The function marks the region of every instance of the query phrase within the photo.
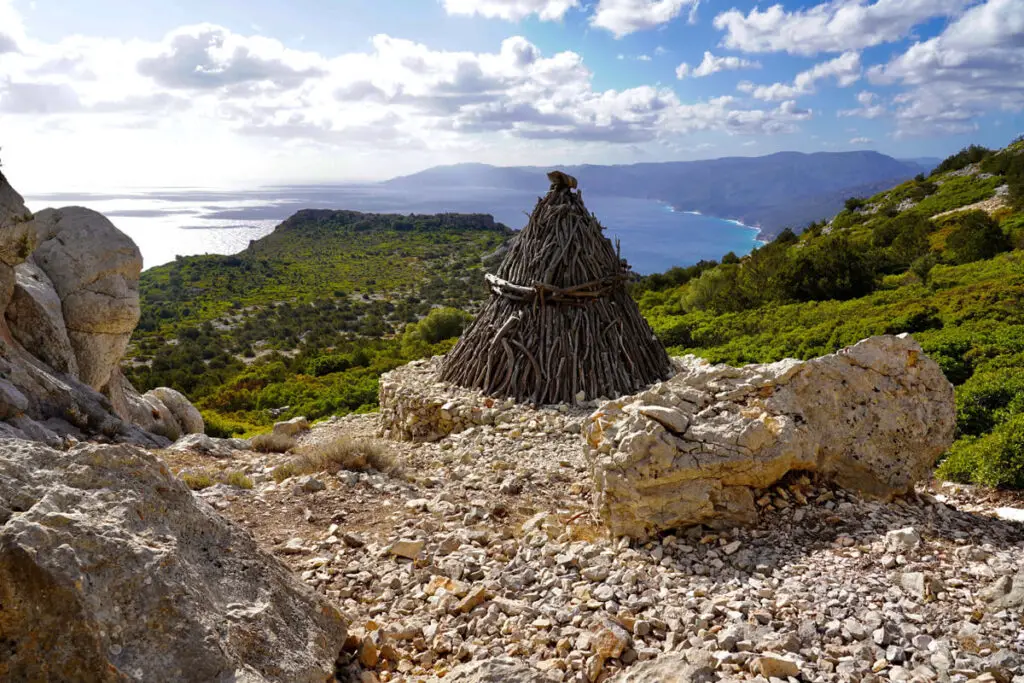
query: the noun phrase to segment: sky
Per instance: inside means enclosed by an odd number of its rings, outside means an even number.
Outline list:
[[[502,165],[609,164],[759,155],[785,150],[810,152],[872,149],[901,158],[947,155],[969,143],[1003,146],[1024,130],[1024,0],[846,0],[763,3],[737,0],[116,0],[0,0],[0,156],[5,174],[22,193],[145,187],[223,187],[384,179],[444,163],[481,162]]]

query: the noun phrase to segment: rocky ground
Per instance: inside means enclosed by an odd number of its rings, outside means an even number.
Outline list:
[[[443,675],[462,662],[508,655],[528,661],[551,681],[602,681],[668,653],[687,668],[686,680],[903,681],[1024,681],[1024,523],[998,518],[1024,506],[1021,497],[934,484],[886,505],[794,475],[762,494],[757,526],[716,533],[699,527],[637,547],[609,539],[590,510],[591,484],[578,430],[585,411],[518,409],[492,426],[478,426],[435,443],[382,442],[402,465],[402,473],[350,472],[295,477],[276,483],[270,473],[290,455],[237,451],[221,459],[180,450],[162,453],[175,470],[244,470],[255,484],[250,490],[218,484],[198,494],[242,526],[353,619],[341,678],[366,681],[420,681]],[[343,437],[378,438],[376,414],[333,419],[300,436],[301,448]]]

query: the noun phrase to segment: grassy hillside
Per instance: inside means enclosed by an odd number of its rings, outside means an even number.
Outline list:
[[[911,332],[957,387],[958,441],[938,471],[949,478],[1001,486],[1024,487],[1024,250],[1024,140],[998,152],[971,147],[943,162],[930,177],[920,177],[869,198],[850,198],[845,209],[831,221],[809,225],[800,237],[788,231],[742,260],[730,255],[720,263],[704,263],[645,278],[633,292],[654,329],[673,353],[694,353],[720,363],[768,362],[787,357],[808,358],[831,352],[873,334]]]
[[[457,309],[471,310],[484,294],[482,259],[505,243],[513,232],[485,215],[400,216],[340,211],[302,210],[236,256],[179,257],[175,262],[144,272],[140,284],[143,314],[124,370],[140,390],[165,384],[183,391],[199,405],[217,434],[240,433],[272,422],[275,416],[299,414],[315,417],[374,407],[379,374],[407,361],[443,349],[447,339],[457,335],[468,316]]]

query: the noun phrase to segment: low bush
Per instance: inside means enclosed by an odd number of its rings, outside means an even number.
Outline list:
[[[1010,419],[1013,415],[1024,413],[1024,369],[1012,367],[1008,367],[976,373],[957,389],[956,398],[958,433],[962,435],[979,436],[991,430],[997,425]]]
[[[275,468],[273,476],[276,481],[281,482],[289,477],[320,472],[336,473],[342,470],[362,472],[373,469],[386,474],[399,474],[402,468],[392,452],[377,441],[347,437],[342,437],[329,442],[308,447],[288,462]]]
[[[181,474],[181,478],[190,489],[195,490],[201,490],[212,486],[216,483],[211,476],[204,472],[199,473],[188,472]]]
[[[225,483],[229,484],[229,485],[244,489],[253,489],[253,481],[243,473],[238,471],[230,471],[225,478]]]
[[[991,432],[981,437],[970,437],[956,441],[948,456],[939,466],[937,475],[947,480],[1003,488],[1024,488],[1024,414],[1019,414],[998,426]]]
[[[296,446],[297,442],[294,437],[286,435],[269,432],[257,435],[250,439],[250,445],[253,450],[266,453],[283,453],[287,452]]]

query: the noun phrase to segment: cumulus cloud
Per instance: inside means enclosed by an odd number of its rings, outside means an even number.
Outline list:
[[[138,73],[153,78],[159,85],[168,88],[206,90],[245,84],[262,84],[280,88],[293,88],[310,78],[324,74],[323,69],[305,53],[289,50],[276,40],[258,37],[243,37],[214,25],[201,25],[182,28],[168,36],[165,49],[157,56],[142,59],[138,64]]]
[[[20,16],[9,0],[0,0],[0,54],[20,52],[19,42],[25,40],[24,26]]]
[[[870,119],[874,119],[882,117],[889,113],[884,105],[878,103],[877,95],[868,91],[863,91],[858,94],[856,99],[861,106],[850,109],[838,110],[837,115],[841,117],[858,117]]]
[[[997,110],[1018,112],[1024,110],[1024,4],[1016,0],[989,0],[971,8],[936,37],[914,45],[888,63],[869,69],[868,77],[873,82],[885,85],[900,84],[909,89],[895,97],[898,135],[971,132],[977,128],[977,118],[987,112]]]
[[[747,82],[740,83],[737,89],[752,94],[756,99],[769,100],[785,100],[814,93],[818,81],[834,78],[840,87],[848,87],[860,79],[862,69],[859,52],[848,52],[838,57],[818,64],[808,70],[798,73],[791,84],[777,83],[770,85],[755,86]]]
[[[690,75],[694,77],[705,77],[721,71],[749,68],[761,68],[760,62],[749,60],[734,56],[724,56],[716,57],[709,51],[705,51],[702,62],[695,69],[691,70],[690,66],[685,62],[679,65],[676,70],[677,79],[682,79]]]
[[[77,94],[70,86],[64,85],[17,82],[9,82],[0,85],[0,111],[13,114],[54,114],[71,112],[80,110],[82,106]]]
[[[690,7],[692,21],[695,17],[695,13],[700,0],[600,0],[589,22],[594,26],[611,31],[617,39],[632,33],[657,27],[673,20],[682,13],[683,9]]]
[[[815,55],[822,52],[842,52],[861,49],[900,40],[908,35],[915,26],[936,17],[955,15],[976,0],[878,0],[872,3],[864,0],[833,0],[805,9],[787,11],[780,3],[761,11],[756,7],[746,14],[734,8],[715,16],[714,27],[726,32],[722,42],[725,47],[750,52],[785,52],[798,55]]]
[[[672,89],[659,84],[616,89],[600,88],[582,56],[572,51],[545,53],[523,36],[513,36],[481,52],[445,50],[387,35],[375,35],[365,49],[334,55],[288,48],[278,41],[207,24],[177,28],[158,41],[94,38],[75,34],[52,44],[18,35],[19,53],[1,56],[0,117],[14,142],[38,133],[34,146],[51,139],[53,149],[74,149],[81,158],[103,156],[112,177],[131,167],[137,157],[160,158],[159,172],[173,165],[190,179],[201,159],[233,159],[232,169],[258,165],[261,158],[313,159],[320,169],[369,164],[380,174],[455,158],[529,163],[556,157],[600,161],[695,147],[686,136],[707,132],[746,135],[791,133],[812,114],[791,102],[759,107],[730,96],[686,102]],[[354,162],[324,162],[321,147],[351,151]],[[704,70],[733,68],[738,62],[711,55]],[[41,183],[55,182],[40,168]],[[290,172],[307,173],[304,165]]]
[[[870,138],[866,137],[855,137],[849,140],[850,145],[865,145],[870,144],[874,141]]]
[[[472,16],[477,15],[487,18],[495,18],[510,21],[518,21],[535,14],[542,21],[557,21],[562,19],[568,11],[579,6],[579,0],[444,0],[444,7],[447,14]]]

